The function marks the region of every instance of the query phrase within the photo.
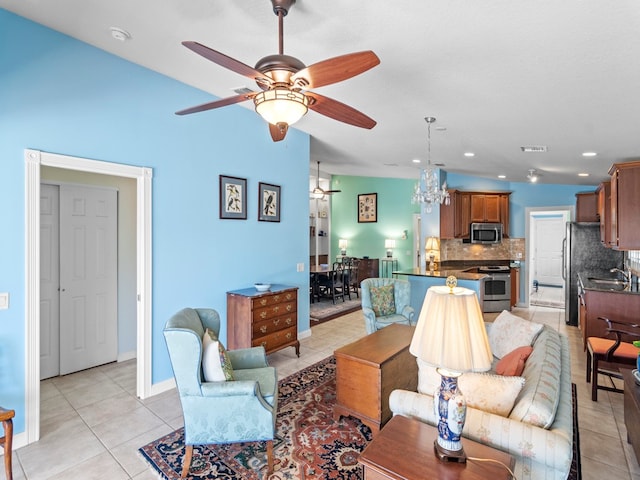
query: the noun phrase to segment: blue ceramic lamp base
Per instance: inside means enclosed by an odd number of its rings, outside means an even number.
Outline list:
[[[435,414],[439,417],[438,430],[438,436],[434,444],[434,449],[437,457],[444,462],[466,463],[467,458],[464,452],[460,438],[466,417],[466,402],[458,387],[458,374],[438,369],[442,379],[440,387],[434,397]]]

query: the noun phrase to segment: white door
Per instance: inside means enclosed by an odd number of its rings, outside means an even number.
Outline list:
[[[59,190],[58,186],[42,184],[40,196],[40,238],[41,242],[40,251],[40,380],[50,378],[59,374],[59,227]]]
[[[80,186],[62,185],[60,189],[60,371],[62,375],[117,360],[117,194],[116,190]]]
[[[562,277],[562,244],[565,233],[565,220],[561,217],[535,217],[535,253],[534,278],[539,284],[562,287],[564,284]]]

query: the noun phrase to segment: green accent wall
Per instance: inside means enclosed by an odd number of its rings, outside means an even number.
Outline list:
[[[394,239],[397,243],[392,255],[398,259],[399,269],[413,268],[413,216],[420,213],[420,206],[411,204],[411,197],[416,183],[415,179],[400,179],[333,175],[331,189],[340,189],[341,193],[333,194],[331,204],[331,251],[333,256],[339,254],[338,241],[342,237],[348,240],[347,255],[357,257],[386,258],[386,251],[384,247],[385,239]],[[358,194],[377,193],[377,223],[358,223],[357,208]],[[402,234],[406,229],[408,238],[402,240]]]

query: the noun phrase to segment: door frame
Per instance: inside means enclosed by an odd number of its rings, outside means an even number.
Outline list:
[[[526,279],[524,289],[524,307],[530,308],[530,288],[533,282],[532,267],[532,254],[534,246],[532,240],[532,232],[534,220],[534,216],[541,213],[552,214],[559,214],[564,215],[567,221],[571,221],[575,216],[575,205],[568,205],[564,206],[536,207],[525,207],[525,249],[526,253],[525,270],[525,275],[520,277]]]
[[[136,273],[137,295],[137,370],[136,391],[139,398],[143,399],[152,395],[151,356],[151,343],[152,265],[151,261],[152,231],[151,225],[152,215],[152,169],[50,153],[25,148],[24,152],[25,168],[25,360],[25,441],[27,445],[38,440],[40,436],[40,235],[40,198],[41,166],[46,166],[136,179]]]

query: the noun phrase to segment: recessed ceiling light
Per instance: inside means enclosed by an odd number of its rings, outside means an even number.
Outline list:
[[[589,173],[579,173],[578,176],[583,177],[588,177],[589,175]]]
[[[471,152],[465,152],[464,155],[466,157],[474,157],[475,155],[475,153]]]
[[[593,157],[597,155],[597,153],[595,152],[586,152],[582,153],[582,156],[587,157]]]
[[[503,179],[507,178],[506,177],[506,175],[498,175],[498,178]]]
[[[421,160],[419,159],[413,159],[412,162],[418,164],[416,163],[421,163]]]

